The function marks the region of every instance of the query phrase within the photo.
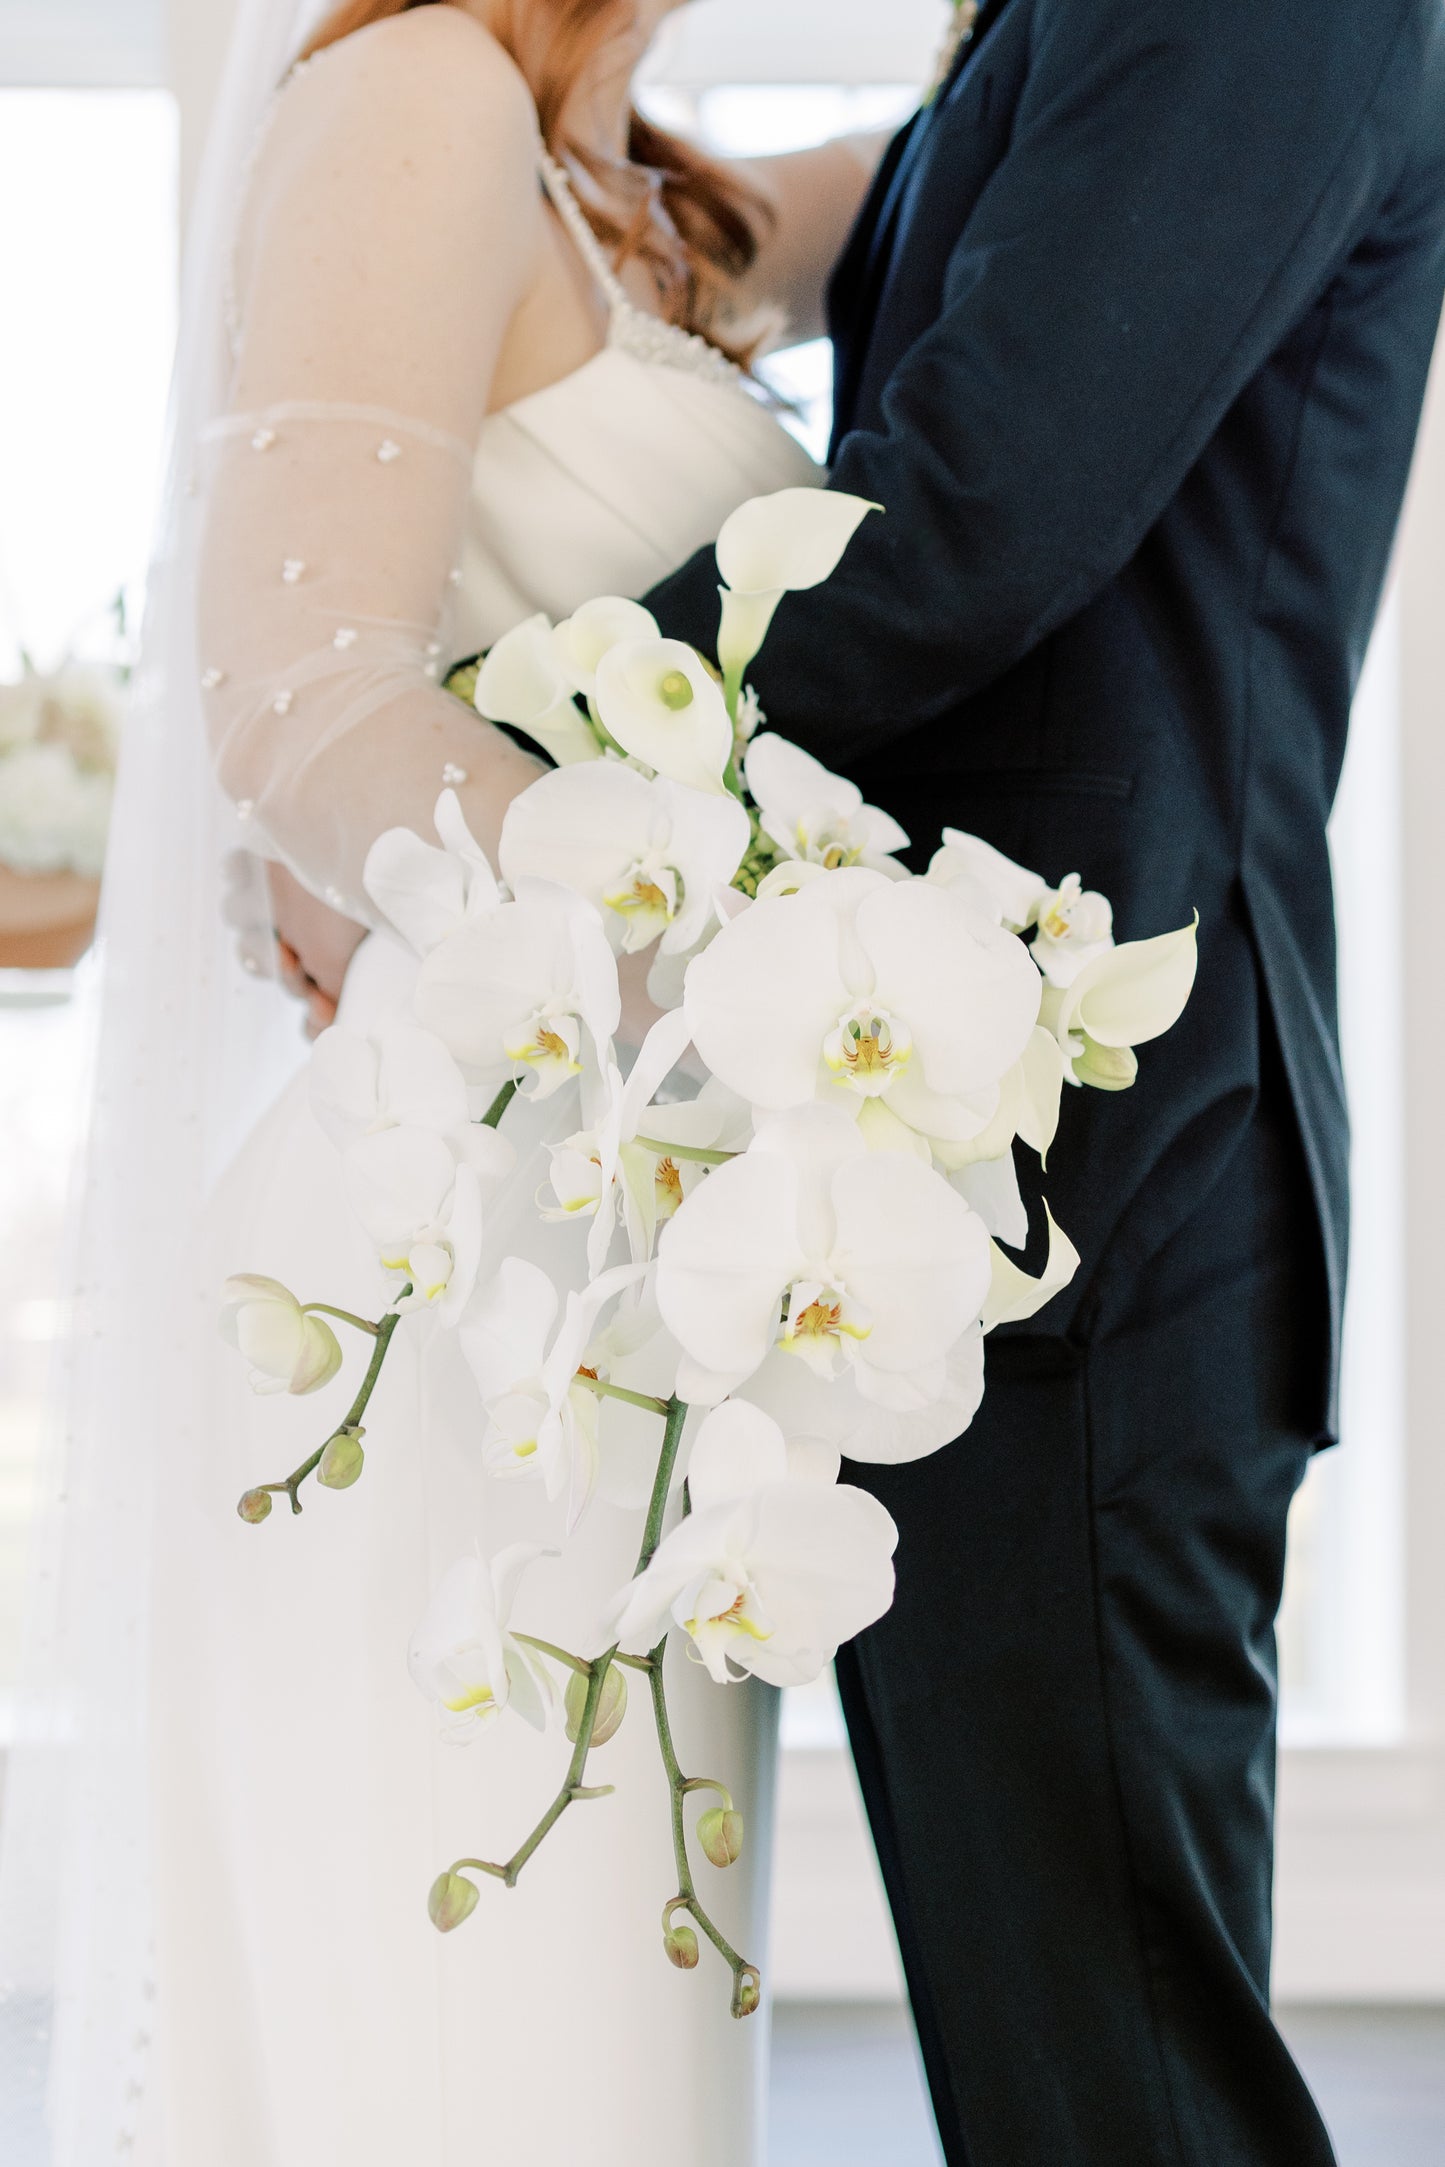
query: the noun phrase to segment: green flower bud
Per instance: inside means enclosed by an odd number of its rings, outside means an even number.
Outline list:
[[[264,1489],[255,1489],[246,1493],[240,1501],[237,1508],[239,1516],[249,1524],[260,1524],[269,1516],[273,1508],[273,1498],[271,1493]]]
[[[431,1921],[440,1933],[449,1933],[465,1922],[477,1905],[481,1894],[477,1885],[461,1875],[448,1871],[440,1875],[432,1886],[428,1900],[428,1911]]]
[[[658,687],[658,694],[664,706],[675,712],[682,712],[694,702],[695,696],[693,687],[687,675],[682,670],[670,670],[662,678]]]
[[[602,1686],[591,1742],[593,1747],[603,1746],[615,1736],[626,1714],[628,1694],[625,1672],[615,1664],[609,1670]],[[582,1673],[570,1673],[564,1697],[567,1739],[575,1744],[579,1738],[590,1682]]]
[[[670,1962],[679,1970],[690,1970],[696,1968],[699,1962],[699,1946],[696,1934],[690,1926],[670,1927],[664,1935],[664,1948]]]
[[[716,1867],[724,1870],[736,1862],[742,1853],[744,1837],[744,1819],[739,1811],[717,1807],[703,1813],[697,1825],[698,1839],[705,1854]]]
[[[761,2000],[761,1986],[756,1973],[750,1971],[743,1974],[736,1986],[734,2001],[734,2013],[741,2019],[757,2012]]]
[[[1117,1092],[1131,1088],[1136,1081],[1138,1070],[1137,1056],[1132,1049],[1104,1047],[1083,1033],[1083,1052],[1073,1060],[1073,1072],[1079,1083],[1102,1091]]]
[[[327,1443],[318,1471],[317,1480],[323,1486],[336,1490],[347,1490],[358,1481],[363,1471],[365,1457],[360,1440],[364,1433],[360,1430],[344,1429],[335,1434]]]

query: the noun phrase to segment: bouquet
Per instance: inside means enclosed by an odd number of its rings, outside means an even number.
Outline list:
[[[746,676],[783,594],[823,583],[872,505],[833,492],[790,490],[742,506],[717,542],[722,601],[717,668],[626,599],[598,598],[559,626],[534,617],[449,681],[487,717],[530,734],[558,763],[509,807],[494,870],[447,790],[436,807],[437,844],[400,829],[379,838],[365,870],[372,902],[420,958],[414,1009],[367,1040],[335,1028],[313,1050],[312,1104],[343,1155],[349,1196],[390,1284],[383,1315],[361,1319],[252,1275],[228,1283],[224,1326],[263,1391],[314,1392],[342,1365],[333,1319],[371,1340],[370,1362],[346,1420],[300,1468],[241,1499],[242,1518],[259,1523],[310,1480],[340,1491],[362,1476],[366,1410],[396,1334],[421,1312],[458,1336],[484,1410],[476,1447],[493,1475],[542,1484],[569,1535],[606,1479],[610,1423],[652,1420],[650,1501],[639,1512],[637,1568],[580,1650],[513,1630],[512,1607],[531,1549],[464,1557],[444,1578],[409,1651],[413,1677],[458,1736],[561,1715],[571,1747],[553,1804],[507,1860],[457,1859],[431,1888],[431,1920],[446,1933],[470,1916],[488,1876],[510,1885],[571,1806],[603,1795],[588,1769],[645,1685],[671,1795],[676,1888],[662,1911],[665,1955],[681,1969],[697,1965],[701,1932],[731,1968],[733,2014],[757,2009],[760,1977],[711,1920],[695,1880],[683,1808],[696,1789],[711,1795],[695,1838],[715,1868],[734,1863],[745,1833],[727,1786],[679,1767],[668,1718],[662,1654],[679,1632],[719,1686],[752,1676],[778,1686],[808,1682],[892,1603],[897,1529],[881,1504],[840,1477],[841,1462],[908,1462],[958,1439],[981,1404],[986,1333],[1034,1314],[1072,1279],[1080,1258],[1050,1216],[1046,1268],[1033,1279],[1009,1255],[1029,1234],[1014,1153],[1051,1150],[1066,1088],[1126,1089],[1138,1073],[1135,1049],[1173,1026],[1193,987],[1196,929],[1116,945],[1109,903],[1071,874],[1057,885],[952,830],[921,877],[899,861],[910,840],[888,814],[765,724]],[[518,1171],[505,1120],[517,1092],[562,1106],[537,1209],[576,1228],[576,1267],[565,1287],[515,1255],[483,1271],[487,1220]],[[656,1020],[629,1061],[619,1052],[619,958],[648,952]]]

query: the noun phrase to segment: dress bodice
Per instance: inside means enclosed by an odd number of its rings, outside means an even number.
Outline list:
[[[455,630],[459,652],[478,650],[535,610],[560,618],[599,593],[639,596],[713,538],[727,515],[752,496],[823,482],[823,472],[786,429],[746,377],[705,342],[636,308],[616,278],[558,166],[544,159],[541,173],[555,207],[609,302],[609,334],[603,350],[565,378],[490,415],[483,425],[473,467]]]

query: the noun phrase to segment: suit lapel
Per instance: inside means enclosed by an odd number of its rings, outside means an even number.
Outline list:
[[[920,109],[892,143],[829,288],[836,361],[832,455],[849,422],[871,335],[873,320],[889,266],[899,213],[937,114],[947,103],[984,37],[1010,0],[983,0],[971,37],[963,43],[935,96]]]

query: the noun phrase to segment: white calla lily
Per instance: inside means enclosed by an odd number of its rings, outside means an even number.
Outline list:
[[[224,1338],[241,1353],[248,1365],[248,1380],[257,1395],[290,1394],[303,1397],[324,1387],[342,1366],[342,1351],[334,1333],[323,1318],[309,1314],[285,1285],[264,1275],[237,1274],[225,1281],[220,1329]]]
[[[597,671],[603,659],[614,647],[629,641],[660,639],[660,631],[654,616],[638,602],[620,597],[599,597],[583,605],[573,616],[557,625],[552,636],[560,666],[573,689],[591,699],[595,696]]]
[[[425,955],[460,924],[483,918],[500,903],[500,891],[488,859],[471,833],[455,791],[448,789],[440,796],[433,816],[442,848],[431,846],[409,828],[387,830],[373,845],[365,863],[363,884],[370,899],[418,955]]]
[[[573,685],[555,641],[549,619],[539,614],[520,623],[496,642],[481,663],[473,701],[482,717],[527,733],[559,765],[596,760],[602,749],[593,730],[575,704]]]
[[[992,1248],[992,1282],[983,1315],[984,1331],[991,1331],[1000,1324],[1027,1321],[1071,1283],[1081,1262],[1077,1249],[1056,1223],[1045,1204],[1049,1233],[1049,1251],[1044,1273],[1037,1280],[1022,1271],[995,1243]]]
[[[1069,1062],[1072,1080],[1105,1089],[1127,1088],[1134,1075],[1133,1049],[1164,1034],[1179,1020],[1192,991],[1197,968],[1197,915],[1192,925],[1158,938],[1106,948],[1085,965],[1067,986],[1051,988],[1042,1011]]]
[[[608,649],[597,669],[595,701],[603,727],[624,751],[660,775],[706,793],[721,794],[733,749],[733,730],[721,689],[694,649],[676,640],[644,639],[623,642]]]
[[[460,927],[424,959],[413,1002],[418,1019],[441,1039],[464,1068],[482,1076],[518,1075],[530,1096],[546,1097],[589,1064],[598,1065],[621,1017],[616,963],[597,914],[585,899],[553,883],[522,880],[514,902],[503,905],[483,922]]]
[[[829,1379],[851,1372],[863,1397],[888,1396],[911,1377],[934,1369],[979,1316],[988,1288],[988,1237],[980,1222],[942,1177],[910,1155],[870,1153],[856,1122],[836,1109],[813,1106],[764,1121],[747,1152],[714,1171],[683,1203],[660,1236],[656,1286],[659,1313],[687,1356],[678,1391],[689,1400],[713,1404],[758,1371],[775,1345]]]
[[[900,871],[891,854],[909,846],[909,835],[890,815],[865,804],[858,786],[832,773],[810,755],[774,733],[764,733],[749,745],[745,765],[746,782],[758,809],[762,829],[788,858],[815,863],[830,869],[860,864],[887,871]]]
[[[723,586],[718,656],[731,706],[736,706],[744,674],[766,639],[777,605],[785,593],[817,587],[832,575],[864,516],[883,507],[836,491],[792,488],[746,502],[725,520],[716,544],[716,559]]]
[[[499,864],[512,887],[528,876],[565,884],[594,904],[615,943],[631,954],[659,939],[666,954],[688,950],[705,930],[714,889],[730,883],[750,844],[748,813],[732,794],[708,795],[660,776],[650,780],[622,762],[612,759],[583,768],[560,769],[540,779],[511,803],[503,824]]]
[[[763,897],[723,929],[688,970],[684,1003],[699,1053],[715,1075],[759,1107],[778,1110],[808,1102],[822,1090],[857,1099],[887,1094],[892,1111],[920,1133],[969,1139],[995,1116],[999,1082],[1019,1059],[1038,1020],[1041,982],[1023,946],[947,890],[855,868],[812,879],[792,894]]]
[[[444,1576],[410,1642],[407,1661],[414,1684],[438,1707],[444,1735],[457,1742],[470,1741],[505,1711],[513,1713],[537,1730],[545,1730],[557,1704],[555,1685],[541,1658],[515,1638],[509,1629],[519,1583],[528,1565],[547,1553],[538,1545],[522,1542],[501,1551],[490,1564],[476,1556],[461,1558]]]
[[[596,1488],[599,1466],[599,1402],[580,1374],[601,1313],[609,1301],[641,1280],[642,1270],[627,1265],[601,1275],[583,1291],[570,1293],[559,1324],[557,1290],[545,1271],[521,1258],[507,1257],[493,1280],[477,1290],[459,1326],[459,1343],[480,1391],[489,1422],[483,1449],[486,1468],[496,1476],[541,1482],[550,1502],[566,1496],[569,1530],[574,1527]]]
[[[684,1629],[717,1683],[752,1674],[777,1686],[807,1683],[821,1674],[842,1644],[882,1616],[892,1602],[897,1529],[884,1508],[864,1492],[832,1483],[836,1459],[788,1447],[778,1426],[755,1408],[732,1402],[713,1411],[697,1434],[688,1466],[692,1513],[665,1538],[651,1564],[614,1604],[615,1630],[626,1653],[652,1648],[672,1621]]]

